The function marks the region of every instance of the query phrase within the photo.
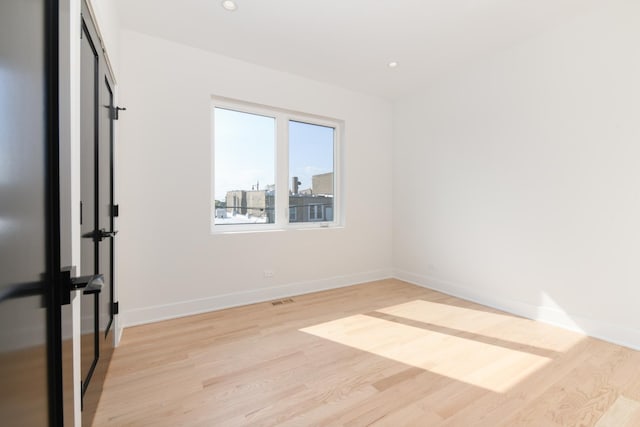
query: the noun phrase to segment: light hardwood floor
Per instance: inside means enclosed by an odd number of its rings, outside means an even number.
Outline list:
[[[530,426],[543,427],[574,426],[621,427],[640,426],[640,352],[505,313],[395,280],[387,280],[296,297],[288,304],[262,303],[126,329],[120,347],[115,350],[95,420],[94,426],[395,426]]]

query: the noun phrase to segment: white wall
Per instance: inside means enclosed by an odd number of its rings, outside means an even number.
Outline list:
[[[640,5],[638,1],[608,1],[602,8],[507,51],[456,71],[427,89],[394,105],[394,205],[405,207],[394,211],[394,268],[398,277],[532,317],[569,327],[640,349],[640,268],[640,62],[638,53]]]
[[[391,272],[391,165],[392,113],[390,104],[375,98],[129,31],[121,31],[120,103],[128,109],[121,115],[117,182],[121,212],[118,238],[119,286],[121,309],[125,326],[154,320],[386,277]],[[222,235],[210,234],[211,154],[210,102],[212,94],[344,120],[345,124],[344,150],[346,226],[342,228]],[[263,278],[264,269],[275,270],[275,278]]]

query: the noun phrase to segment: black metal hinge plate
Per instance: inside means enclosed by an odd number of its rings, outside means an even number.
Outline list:
[[[112,205],[112,216],[114,217],[118,217],[119,215],[119,205]]]
[[[112,305],[112,314],[115,315],[119,314],[119,302],[114,302]]]

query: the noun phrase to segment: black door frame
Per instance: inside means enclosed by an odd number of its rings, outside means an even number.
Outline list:
[[[114,217],[117,216],[114,210],[114,123],[116,110],[114,106],[114,79],[102,47],[102,43],[92,15],[86,3],[82,1],[81,16],[81,36],[89,45],[94,55],[96,62],[93,74],[93,112],[88,112],[87,119],[93,121],[92,143],[85,141],[80,142],[82,151],[82,144],[92,145],[93,157],[87,163],[92,161],[93,175],[93,185],[86,188],[93,188],[93,216],[84,220],[92,221],[91,232],[81,237],[93,239],[92,254],[94,265],[93,274],[108,277],[108,301],[104,301],[107,293],[98,289],[84,289],[85,300],[91,299],[94,316],[93,321],[93,360],[87,371],[82,372],[81,399],[83,411],[85,410],[85,397],[88,397],[87,391],[92,388],[88,413],[95,411],[93,407],[95,387],[102,388],[103,377],[106,372],[103,368],[110,360],[110,351],[115,345],[114,317],[116,313],[113,308],[115,299],[114,257],[115,245]],[[103,315],[109,317],[104,329],[104,334],[99,333],[102,325],[101,319]],[[104,200],[108,204],[108,218],[104,218]],[[100,187],[103,182],[108,185],[108,191]],[[102,269],[105,259],[109,263],[108,267]],[[108,139],[104,137],[103,130],[108,130]],[[113,342],[102,344],[109,338],[113,338]],[[106,122],[103,108],[108,109]],[[105,84],[109,95],[105,95],[103,84]],[[108,155],[100,148],[107,148]],[[102,309],[108,304],[108,310]],[[95,378],[100,378],[95,385]]]
[[[98,109],[94,107],[93,116],[93,172],[94,170],[93,191],[94,197],[93,202],[93,218],[85,218],[92,222],[93,235],[81,237],[93,239],[93,255],[94,269],[93,274],[99,274],[99,254],[98,243],[95,235],[98,231],[98,211],[97,207],[99,194],[99,183],[98,178],[99,174],[98,153],[99,125],[99,118]],[[82,379],[81,394],[81,400],[83,404],[85,394],[97,365],[100,353],[99,350],[99,290],[83,290],[84,295],[92,295],[94,300],[93,306],[94,316],[94,349],[93,360],[86,374],[82,371],[80,375],[85,375]],[[99,67],[98,48],[91,32],[87,24],[83,13],[81,16],[81,39],[86,39],[96,59],[95,69],[93,74],[94,86],[94,101],[97,105],[99,101]],[[80,218],[82,223],[84,214],[81,212]],[[83,142],[81,140],[81,151]],[[84,12],[84,3],[82,6]]]
[[[115,226],[115,203],[114,192],[115,182],[114,175],[115,171],[114,142],[114,122],[117,112],[114,102],[113,79],[111,75],[109,67],[107,67],[104,82],[109,93],[108,105],[102,106],[109,109],[109,183],[109,232],[116,233]],[[115,325],[115,297],[114,293],[115,287],[115,233],[110,237],[109,256],[110,301],[109,321],[105,329],[104,338],[106,339],[109,333]],[[114,341],[115,339],[115,329],[114,332]]]
[[[68,282],[64,281],[61,273],[60,198],[60,170],[59,135],[60,123],[59,94],[59,0],[45,0],[45,89],[47,164],[46,202],[47,258],[47,281],[50,285],[45,288],[45,297],[47,301],[47,310],[49,409],[50,426],[64,426],[63,406],[62,337],[61,306],[68,297]]]

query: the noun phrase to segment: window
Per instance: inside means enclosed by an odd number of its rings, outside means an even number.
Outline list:
[[[309,213],[308,215],[309,221],[319,221],[324,219],[323,208],[323,206],[318,204],[313,204],[309,205]]]
[[[215,126],[214,131],[215,150],[214,161],[214,200],[215,224],[226,225],[255,223],[260,224],[274,223],[275,169],[275,118],[271,117],[216,107],[214,111]]]
[[[291,223],[298,222],[324,221],[324,207],[333,208],[334,186],[334,152],[335,128],[333,127],[298,121],[290,120],[288,124],[289,146],[289,174],[290,178],[289,198],[290,206],[301,206],[307,213],[306,217],[288,218]]]
[[[337,177],[339,122],[273,109],[214,99],[212,108],[213,134],[212,151],[213,159],[212,190],[213,196],[211,212],[212,231],[234,231],[257,230],[291,227],[311,227],[335,225],[338,211]]]

